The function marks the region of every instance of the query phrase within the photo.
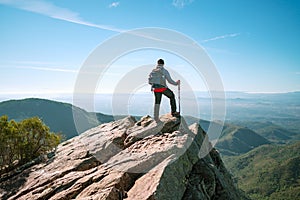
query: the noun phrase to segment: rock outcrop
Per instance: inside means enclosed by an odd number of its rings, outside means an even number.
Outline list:
[[[244,199],[236,188],[218,153],[214,148],[203,158],[198,157],[202,145],[210,146],[206,134],[199,125],[195,124],[188,127],[184,119],[173,117],[167,114],[160,118],[161,122],[156,123],[151,117],[147,116],[137,122],[133,117],[129,117],[93,128],[76,137],[64,142],[57,147],[56,151],[33,161],[22,167],[1,176],[0,183],[0,199],[50,199],[54,200],[65,199],[103,199],[116,200],[123,199],[158,200],[231,199]]]

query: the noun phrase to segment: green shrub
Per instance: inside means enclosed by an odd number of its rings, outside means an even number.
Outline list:
[[[0,171],[21,165],[36,158],[41,155],[45,154],[50,151],[54,149],[60,142],[62,138],[61,134],[57,134],[50,131],[49,127],[44,124],[38,117],[29,118],[19,122],[12,120],[8,121],[8,117],[3,115],[0,119]]]

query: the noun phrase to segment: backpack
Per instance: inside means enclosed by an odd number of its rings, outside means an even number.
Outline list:
[[[157,85],[158,86],[163,86],[165,77],[162,71],[163,70],[159,68],[155,68],[155,70],[154,68],[150,74],[149,73],[148,83],[153,86]]]

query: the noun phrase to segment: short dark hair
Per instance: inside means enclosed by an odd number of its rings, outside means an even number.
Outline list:
[[[159,59],[157,62],[157,64],[161,64],[164,65],[164,60],[163,59]]]

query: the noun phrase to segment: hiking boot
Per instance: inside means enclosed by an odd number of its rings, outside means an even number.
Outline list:
[[[178,112],[173,112],[171,113],[173,117],[179,117],[180,115],[180,113]]]

